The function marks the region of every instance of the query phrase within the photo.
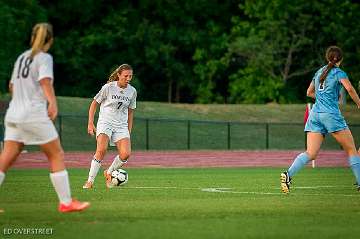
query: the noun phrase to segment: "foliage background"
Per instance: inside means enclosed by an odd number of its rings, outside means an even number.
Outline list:
[[[0,92],[5,94],[14,61],[21,52],[28,48],[31,29],[36,22],[49,21],[54,25],[55,45],[50,51],[55,61],[55,86],[58,95],[69,96],[92,97],[106,81],[107,77],[116,66],[125,62],[133,65],[135,77],[132,83],[139,91],[139,100],[171,102],[198,103],[264,103],[269,102],[296,103],[305,101],[305,91],[316,69],[324,64],[324,50],[330,45],[336,44],[344,49],[345,59],[342,68],[347,72],[355,87],[360,76],[360,48],[359,44],[360,34],[360,5],[357,1],[343,0],[298,0],[294,1],[278,0],[264,0],[260,1],[234,0],[139,0],[135,1],[87,0],[65,0],[61,1],[39,0],[0,0],[0,32],[2,41],[0,53]]]

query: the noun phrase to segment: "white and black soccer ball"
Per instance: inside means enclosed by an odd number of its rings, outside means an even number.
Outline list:
[[[125,170],[121,169],[116,169],[118,170],[114,170],[111,174],[111,186],[115,187],[118,186],[126,184],[128,180],[128,174]]]

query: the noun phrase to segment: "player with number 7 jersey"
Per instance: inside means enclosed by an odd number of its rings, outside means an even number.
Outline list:
[[[97,174],[100,168],[109,144],[117,147],[118,155],[114,158],[110,167],[103,172],[106,180],[106,186],[110,189],[111,175],[112,171],[116,170],[126,163],[131,153],[131,149],[130,136],[133,124],[133,111],[136,107],[136,101],[137,93],[135,88],[129,84],[132,78],[133,71],[131,66],[127,64],[122,64],[110,75],[108,83],[104,85],[94,98],[89,108],[88,129],[88,133],[91,135],[96,135],[97,146],[95,154],[91,162],[88,178],[83,187],[85,189],[92,189]],[[97,127],[94,126],[94,116],[98,105],[100,105],[100,109]]]

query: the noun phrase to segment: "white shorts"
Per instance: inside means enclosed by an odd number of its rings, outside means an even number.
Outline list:
[[[113,127],[108,124],[102,123],[98,123],[97,126],[96,132],[96,136],[97,138],[99,134],[105,134],[109,137],[110,143],[111,146],[115,146],[115,143],[120,140],[124,138],[130,138],[130,136],[129,131],[127,127]]]
[[[9,122],[5,121],[5,130],[4,141],[8,140],[13,141],[20,142],[26,145],[40,145],[48,143],[58,138],[58,134],[54,125],[52,121],[48,120],[48,121],[37,122],[25,123],[17,123]]]

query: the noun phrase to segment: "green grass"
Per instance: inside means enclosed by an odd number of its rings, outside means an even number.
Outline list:
[[[305,109],[305,104],[185,104],[154,102],[137,102],[137,108],[135,112],[135,117],[146,118],[159,118],[174,119],[197,120],[226,121],[261,123],[267,122],[272,123],[302,123]],[[63,114],[68,114],[87,115],[89,106],[92,99],[73,97],[58,97],[59,111]],[[349,123],[358,124],[360,123],[360,114],[358,114],[358,110],[353,104],[348,104],[342,110],[345,117]]]
[[[47,170],[10,170],[0,192],[0,206],[7,210],[0,216],[1,234],[4,228],[54,228],[54,233],[49,238],[136,238],[256,238],[356,238],[360,231],[358,225],[360,213],[360,194],[354,190],[353,177],[349,169],[339,168],[328,168],[304,169],[294,179],[294,186],[290,195],[279,194],[279,174],[282,169],[270,168],[183,169],[140,169],[128,168],[129,182],[123,187],[107,191],[103,184],[102,178],[98,175],[95,191],[86,191],[81,188],[87,174],[87,169],[69,169],[73,195],[83,200],[89,200],[92,204],[91,208],[86,212],[63,215],[56,212],[56,196],[50,184]],[[203,188],[228,188],[221,192],[204,192]],[[8,238],[21,238],[25,237],[12,235]]]
[[[274,103],[268,104],[182,104],[174,103],[152,102],[143,102],[141,101],[137,103],[137,108],[135,113],[135,117],[146,118],[161,118],[174,119],[197,120],[226,121],[261,123],[265,122],[276,123],[303,123],[303,115],[305,108],[305,104],[278,104]],[[57,96],[60,114],[83,115],[87,116],[89,106],[92,98],[69,97],[61,96]],[[360,114],[358,114],[358,110],[353,104],[349,103],[342,110],[342,111],[349,124],[360,124]],[[0,95],[0,100],[9,100],[9,95]]]

